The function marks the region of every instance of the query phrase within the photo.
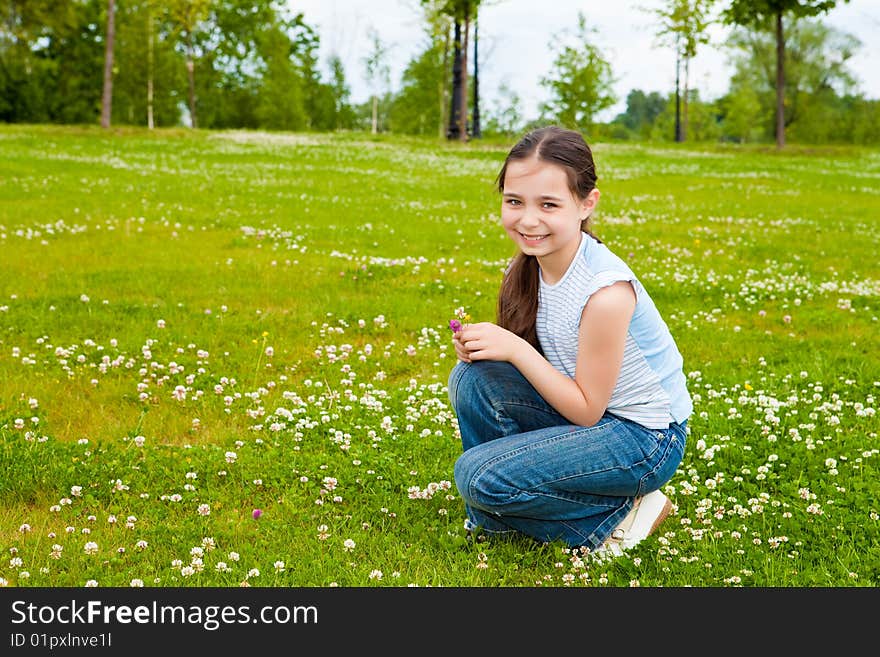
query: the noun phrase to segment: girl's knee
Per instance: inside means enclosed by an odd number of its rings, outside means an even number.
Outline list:
[[[475,502],[474,495],[479,470],[484,465],[483,460],[477,455],[480,450],[472,448],[462,453],[454,464],[453,475],[456,486],[465,503],[471,504]]]
[[[453,476],[457,489],[465,502],[469,502],[469,490],[472,473],[467,457],[466,459],[469,450],[463,453],[454,463]]]
[[[508,381],[513,377],[522,378],[514,366],[509,363],[500,361],[476,361],[468,363],[460,361],[453,367],[448,379],[447,388],[450,400],[454,408],[458,406],[461,400],[475,397],[480,398],[490,396],[491,391],[502,381]]]
[[[459,389],[461,385],[461,381],[470,365],[462,361],[458,361],[450,372],[447,383],[447,390],[450,401],[454,408],[457,404],[457,401],[459,397]]]
[[[511,499],[517,496],[521,491],[510,486],[510,483],[501,471],[497,471],[493,464],[488,463],[478,447],[465,451],[455,462],[453,475],[455,482],[463,501],[470,505],[490,513],[502,512]]]

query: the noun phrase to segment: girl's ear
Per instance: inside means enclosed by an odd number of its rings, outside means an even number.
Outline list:
[[[590,216],[598,203],[600,196],[600,192],[598,188],[594,188],[581,203],[582,212],[584,217]]]

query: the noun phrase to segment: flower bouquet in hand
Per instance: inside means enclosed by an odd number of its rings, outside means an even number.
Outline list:
[[[454,312],[454,318],[449,320],[449,327],[452,332],[456,333],[461,330],[464,325],[468,323],[471,319],[470,315],[465,311],[464,307],[457,307]]]

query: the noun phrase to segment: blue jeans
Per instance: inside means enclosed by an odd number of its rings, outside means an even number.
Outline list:
[[[686,421],[671,424],[667,429],[652,429],[607,413],[591,427],[573,425],[553,409],[516,368],[505,361],[458,362],[450,374],[448,384],[449,397],[457,416],[464,451],[454,465],[454,480],[467,508],[466,526],[491,534],[517,532],[545,542],[561,540],[571,547],[583,546],[594,549],[601,545],[628,513],[636,498],[659,488],[672,478],[683,456],[686,440]]]

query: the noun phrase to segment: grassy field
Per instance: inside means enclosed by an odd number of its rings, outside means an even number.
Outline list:
[[[686,458],[666,490],[678,508],[660,531],[623,557],[599,564],[558,544],[538,544],[528,539],[473,544],[465,539],[463,506],[451,480],[460,445],[444,384],[455,359],[446,325],[461,305],[478,321],[494,319],[495,293],[513,247],[499,226],[494,178],[510,143],[450,144],[388,136],[223,133],[0,126],[0,548],[0,583],[10,586],[695,586],[872,587],[880,584],[880,442],[878,436],[880,273],[880,150],[788,149],[600,144],[594,147],[602,195],[594,231],[631,264],[663,312],[683,354],[695,406]]]

